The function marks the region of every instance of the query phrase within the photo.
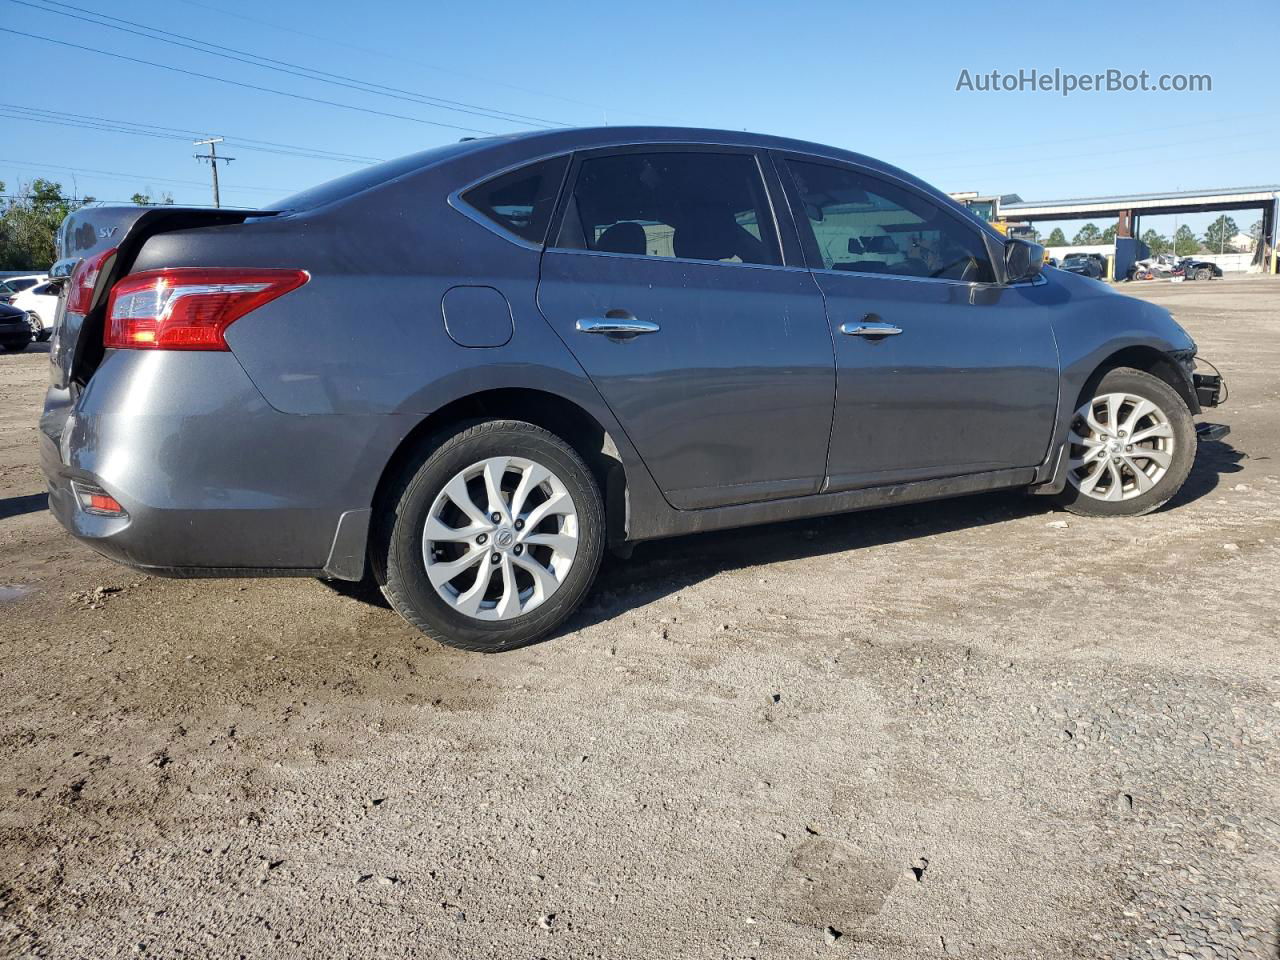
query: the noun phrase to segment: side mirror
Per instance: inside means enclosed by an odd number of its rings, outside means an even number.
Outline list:
[[[1012,238],[1007,241],[1005,249],[1005,263],[1006,281],[1010,283],[1029,281],[1041,273],[1045,252],[1042,245],[1020,239]]]

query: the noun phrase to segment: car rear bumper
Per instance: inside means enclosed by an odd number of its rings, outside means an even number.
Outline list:
[[[407,429],[398,417],[299,416],[280,413],[267,404],[230,353],[111,352],[74,404],[68,391],[50,388],[41,422],[41,460],[48,484],[50,511],[71,534],[113,560],[164,576],[322,575],[355,580],[363,576],[370,505],[384,465]],[[72,488],[73,480],[99,487],[122,505],[126,516],[100,516],[84,511]]]

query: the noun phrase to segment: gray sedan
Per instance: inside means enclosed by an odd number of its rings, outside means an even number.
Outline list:
[[[62,227],[55,276],[63,286],[52,346],[53,375],[41,423],[51,508],[70,533],[123,564],[174,576],[303,576],[376,581],[398,612],[429,635],[470,650],[505,650],[547,635],[579,605],[606,551],[674,535],[1006,488],[1028,488],[1083,516],[1134,516],[1157,508],[1175,495],[1191,468],[1199,435],[1192,417],[1218,402],[1218,378],[1195,373],[1195,343],[1165,310],[1060,270],[1042,272],[1041,247],[1002,235],[914,176],[862,155],[811,143],[718,130],[609,127],[468,140],[365,169],[256,211],[92,206],[75,212]],[[359,279],[364,308],[350,310],[351,280]]]

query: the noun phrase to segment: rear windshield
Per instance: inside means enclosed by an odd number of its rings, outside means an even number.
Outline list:
[[[289,196],[268,207],[272,210],[298,210],[315,208],[362,192],[367,189],[492,143],[492,137],[481,140],[470,140],[449,144],[403,157],[369,166]]]

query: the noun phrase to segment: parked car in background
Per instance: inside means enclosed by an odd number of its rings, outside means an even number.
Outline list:
[[[1226,434],[1192,417],[1218,402],[1219,379],[1194,373],[1196,345],[1165,309],[1044,265],[1041,246],[1001,234],[916,177],[865,156],[813,143],[720,130],[612,127],[467,140],[361,170],[258,211],[161,207],[82,207],[62,224],[55,275],[64,279],[40,440],[51,511],[72,534],[117,561],[166,575],[371,577],[403,618],[440,641],[476,651],[506,650],[544,636],[574,611],[590,587],[607,546],[624,556],[636,541],[1007,488],[1029,488],[1084,516],[1137,516],[1165,504],[1187,479],[1200,437]],[[354,322],[349,290],[362,276],[362,310]]]
[[[0,349],[10,352],[24,351],[34,339],[26,312],[5,304],[0,304]]]
[[[58,303],[58,284],[43,282],[27,288],[18,293],[10,300],[10,304],[26,312],[34,338],[41,342],[47,341],[51,336]]]
[[[5,277],[0,282],[0,298],[9,297],[48,281],[49,277],[45,274],[34,274],[30,275]]]
[[[1105,278],[1107,272],[1105,258],[1098,254],[1071,253],[1065,256],[1062,261],[1059,269],[1096,279]]]
[[[1179,261],[1177,267],[1181,272],[1185,280],[1207,280],[1224,277],[1222,269],[1215,263],[1192,257],[1186,257]]]

